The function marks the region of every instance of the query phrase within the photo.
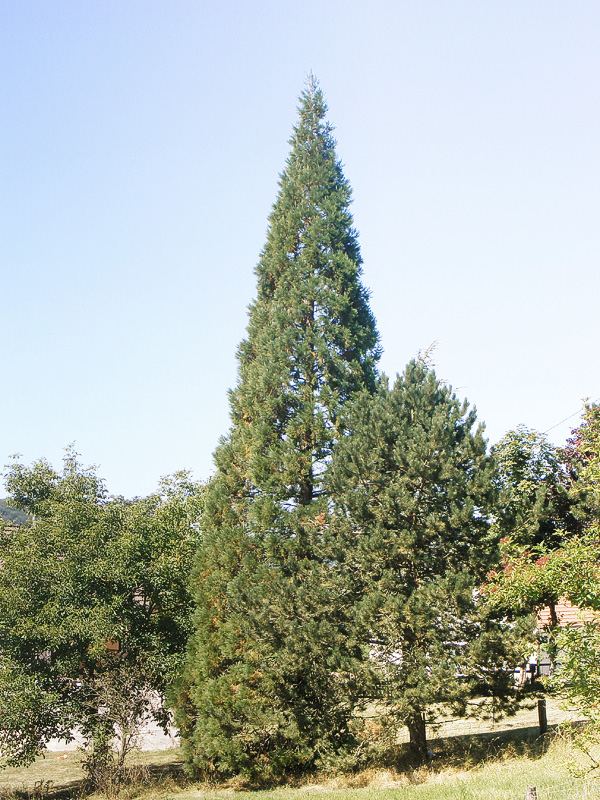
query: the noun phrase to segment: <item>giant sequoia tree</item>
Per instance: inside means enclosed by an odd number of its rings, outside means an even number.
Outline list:
[[[267,241],[257,267],[257,296],[250,308],[247,338],[239,345],[239,382],[230,395],[232,428],[215,453],[217,472],[209,487],[204,518],[204,534],[193,577],[196,595],[196,632],[191,642],[187,668],[177,691],[178,720],[188,758],[205,771],[275,774],[324,760],[352,740],[348,727],[351,709],[348,699],[357,649],[352,647],[347,609],[323,544],[329,507],[321,480],[341,430],[341,411],[357,390],[375,390],[378,339],[366,292],[360,282],[361,258],[349,208],[351,192],[338,161],[321,91],[311,77],[303,93],[289,157],[270,219]]]

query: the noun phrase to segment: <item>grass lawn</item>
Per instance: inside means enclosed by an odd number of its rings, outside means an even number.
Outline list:
[[[316,795],[327,795],[328,800],[464,800],[502,800],[525,799],[528,786],[537,786],[539,800],[574,800],[582,796],[580,783],[570,777],[566,765],[573,752],[567,738],[551,734],[540,741],[538,736],[536,711],[521,710],[518,715],[493,726],[477,724],[477,731],[467,722],[446,723],[439,732],[444,737],[431,740],[431,747],[436,754],[430,764],[415,770],[368,770],[358,774],[332,778],[321,777],[298,787],[252,792],[253,800],[311,800]],[[216,787],[190,781],[184,776],[178,750],[135,753],[133,762],[139,771],[139,783],[122,791],[124,800],[225,800],[241,792],[243,785],[235,781]],[[0,797],[24,797],[30,800],[46,797],[81,797],[83,776],[78,752],[65,754],[49,753],[29,767],[0,771]],[[556,702],[548,701],[548,716],[551,726],[566,719]]]
[[[77,750],[60,753],[52,752],[40,757],[28,767],[0,769],[0,798],[15,796],[32,797],[72,796],[80,798],[84,775],[81,765],[82,756]],[[166,789],[172,785],[179,791],[184,784],[182,760],[177,749],[153,751],[142,751],[132,754],[130,762],[139,774],[142,782],[152,786],[162,785]]]

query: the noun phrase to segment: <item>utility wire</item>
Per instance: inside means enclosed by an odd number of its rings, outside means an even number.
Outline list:
[[[557,427],[561,425],[565,422],[574,417],[581,414],[583,409],[579,409],[581,410],[576,411],[547,429],[542,433],[546,434]],[[590,404],[595,405],[600,401],[600,396]]]

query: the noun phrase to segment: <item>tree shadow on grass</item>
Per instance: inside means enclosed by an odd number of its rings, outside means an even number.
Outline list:
[[[0,800],[72,800],[84,798],[93,793],[84,777],[72,780],[56,782],[42,779],[28,782],[24,778],[18,786],[16,781],[14,786],[0,787]],[[157,764],[148,763],[134,764],[130,766],[129,781],[124,784],[123,788],[134,786],[138,786],[148,789],[154,786],[167,789],[182,788],[189,784],[189,777],[185,775],[183,763],[174,756],[173,760]]]
[[[504,758],[508,755],[521,756],[526,756],[530,758],[540,758],[546,753],[555,731],[558,726],[549,726],[548,733],[540,737],[539,726],[529,726],[505,731],[457,735],[452,737],[430,740],[430,749],[433,754],[432,763],[442,759],[446,766],[455,762],[457,766],[468,761],[473,766]]]
[[[450,737],[430,738],[429,743],[431,757],[425,764],[414,759],[407,744],[402,744],[379,753],[370,764],[354,772],[339,776],[341,783],[356,788],[370,785],[373,773],[383,769],[396,774],[399,782],[415,784],[423,783],[431,776],[448,769],[467,770],[513,757],[541,758],[564,726],[550,725],[547,733],[541,737],[537,725],[500,731],[457,735]],[[132,765],[132,784],[146,790],[156,787],[165,795],[172,789],[183,788],[195,784],[185,772],[183,764],[176,754],[170,759],[157,764],[144,759],[141,763]],[[59,784],[39,781],[32,785],[0,789],[0,800],[80,800],[89,794],[84,778]],[[290,776],[284,785],[302,787],[309,780],[316,784],[327,783],[324,775],[305,775]],[[253,786],[244,781],[234,781],[236,790],[269,789],[268,785]],[[211,789],[232,788],[231,782],[211,785]],[[131,796],[131,789],[125,794]]]
[[[406,777],[412,783],[421,783],[433,774],[449,769],[468,770],[512,758],[524,757],[534,760],[541,758],[546,752],[564,726],[550,725],[547,733],[541,737],[538,726],[530,726],[501,731],[458,734],[450,737],[433,737],[428,740],[429,759],[425,762],[415,757],[408,744],[400,744],[388,750],[380,752],[375,759],[374,767],[388,769]]]
[[[565,723],[549,725],[546,733],[541,736],[539,726],[530,726],[495,732],[485,732],[442,738],[432,738],[429,743],[431,756],[428,766],[428,772],[438,772],[448,768],[469,769],[505,760],[512,757],[524,757],[535,761],[544,756],[553,742],[565,732],[565,728],[573,730],[586,724],[582,722]],[[397,768],[401,769],[400,763]]]

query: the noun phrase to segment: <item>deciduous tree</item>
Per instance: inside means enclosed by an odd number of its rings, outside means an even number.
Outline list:
[[[499,492],[496,513],[495,527],[502,538],[509,537],[515,547],[534,549],[539,546],[546,548],[557,547],[567,536],[581,531],[575,500],[570,490],[571,482],[564,465],[561,450],[550,443],[544,435],[520,425],[516,430],[509,431],[493,449],[495,465],[495,482]]]
[[[149,712],[165,725],[168,718],[164,706],[151,704],[152,697],[164,698],[167,683],[181,662],[190,628],[189,573],[198,538],[197,523],[201,506],[201,489],[183,474],[164,481],[156,495],[131,501],[109,495],[94,469],[84,469],[73,452],[67,451],[62,472],[57,472],[46,460],[29,467],[14,462],[7,472],[7,487],[13,503],[32,517],[32,524],[4,531],[0,572],[0,752],[5,763],[19,764],[31,761],[52,737],[71,739],[76,728],[82,733],[89,749],[89,774],[99,776],[110,761],[118,774],[144,715]],[[121,737],[120,753],[112,751],[116,725]]]
[[[575,626],[560,627],[554,614],[554,625],[548,632],[551,648],[559,664],[553,683],[572,705],[594,722],[594,736],[599,737],[600,719],[598,704],[600,636],[597,615],[600,611],[600,409],[597,405],[586,405],[583,424],[575,431],[567,449],[570,476],[572,480],[569,495],[573,507],[578,509],[581,534],[564,536],[559,546],[535,550],[508,548],[504,569],[497,573],[488,593],[491,603],[522,609],[540,608],[550,600],[566,599],[582,611],[581,618]]]

